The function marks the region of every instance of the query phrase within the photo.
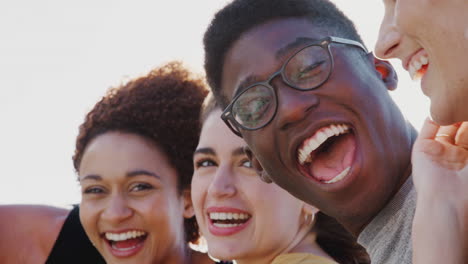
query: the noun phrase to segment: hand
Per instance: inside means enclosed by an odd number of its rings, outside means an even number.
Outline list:
[[[437,198],[448,198],[447,195],[463,195],[466,199],[468,192],[462,186],[467,186],[468,182],[468,122],[453,124],[455,125],[441,127],[427,118],[423,127],[414,145],[412,154],[413,172],[413,178],[418,195],[427,196],[443,196]]]
[[[417,204],[413,227],[413,257],[414,263],[468,263],[468,144],[468,122],[460,123],[449,126],[442,127],[427,119],[414,145],[412,154],[413,170],[413,178],[417,194]]]

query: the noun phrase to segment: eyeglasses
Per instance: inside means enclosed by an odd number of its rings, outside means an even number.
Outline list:
[[[319,87],[329,79],[334,65],[333,57],[330,48],[331,43],[347,44],[358,47],[367,53],[367,49],[360,43],[352,40],[330,36],[310,44],[304,47],[292,55],[282,66],[279,70],[271,75],[266,81],[254,83],[246,88],[234,98],[222,113],[221,118],[235,134],[241,137],[240,129],[249,130],[256,130],[264,127],[269,124],[276,114],[278,105],[278,98],[277,93],[270,83],[275,78],[280,75],[283,81],[292,88],[303,91],[308,91]]]

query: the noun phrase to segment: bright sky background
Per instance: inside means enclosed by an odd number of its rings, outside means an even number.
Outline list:
[[[166,1],[156,0],[140,1],[106,0],[94,1],[90,0],[74,1],[52,0],[18,0],[0,2],[0,198],[0,204],[19,203],[28,203],[66,206],[80,201],[80,192],[71,160],[78,129],[86,114],[110,86],[115,86],[129,79],[146,73],[152,68],[173,59],[183,60],[192,70],[201,73],[203,59],[202,36],[215,11],[224,6],[227,0],[213,0],[191,1],[176,0]],[[377,0],[334,0],[336,4],[355,22],[368,47],[372,50],[376,40],[383,8],[382,2]],[[400,86],[392,95],[409,121],[419,129],[428,113],[428,101],[419,90],[419,83],[410,81],[408,73],[403,70],[399,61],[392,61],[399,74]]]

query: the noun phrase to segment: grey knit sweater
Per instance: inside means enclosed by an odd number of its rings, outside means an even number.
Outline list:
[[[360,234],[358,238],[358,242],[365,247],[369,254],[373,264],[412,264],[412,258],[411,229],[416,206],[416,192],[410,176],[394,197],[365,228]]]

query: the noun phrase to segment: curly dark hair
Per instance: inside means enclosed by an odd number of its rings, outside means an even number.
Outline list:
[[[209,85],[219,103],[222,108],[226,107],[229,100],[222,95],[221,81],[225,56],[235,41],[239,39],[242,35],[254,27],[275,19],[295,17],[308,19],[312,23],[322,28],[328,29],[330,33],[336,36],[355,40],[364,44],[352,21],[347,18],[334,4],[327,0],[235,0],[216,13],[205,34],[203,40],[204,44],[205,58],[204,65]]]
[[[367,264],[371,263],[368,253],[362,246],[358,244],[356,238],[351,235],[337,220],[321,212],[318,212],[315,217],[315,222],[311,231],[316,232],[316,240],[318,245],[337,262],[343,264]],[[211,91],[205,99],[200,116],[201,127],[211,113],[220,108]],[[236,136],[233,133],[232,136]]]
[[[198,120],[203,100],[207,93],[206,85],[203,79],[194,76],[178,62],[172,62],[155,69],[145,76],[130,81],[122,86],[110,89],[86,116],[84,123],[80,126],[73,158],[74,169],[79,173],[79,167],[86,147],[93,139],[102,134],[111,131],[117,131],[138,134],[156,143],[167,156],[170,163],[177,170],[178,182],[178,191],[189,189],[193,172],[192,157],[198,142],[198,137],[200,128]],[[195,216],[184,221],[187,242],[195,242],[199,236]]]

